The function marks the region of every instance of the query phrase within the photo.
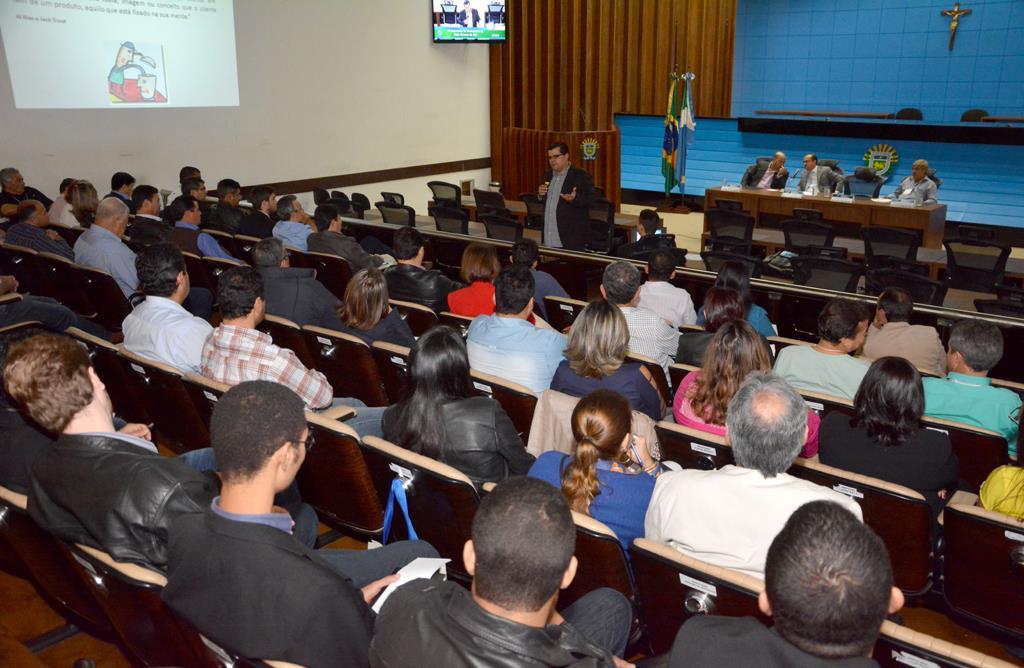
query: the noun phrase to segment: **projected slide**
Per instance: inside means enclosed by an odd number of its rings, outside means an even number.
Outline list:
[[[235,106],[239,104],[232,0],[0,0],[0,27],[17,109],[59,108],[149,108]]]

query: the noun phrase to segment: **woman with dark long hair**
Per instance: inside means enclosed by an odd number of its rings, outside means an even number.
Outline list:
[[[854,398],[854,416],[850,417],[837,412],[830,413],[822,422],[819,437],[819,455],[822,463],[908,487],[921,493],[929,503],[936,516],[957,486],[959,465],[947,434],[924,428],[921,422],[924,411],[924,392],[919,372],[904,358],[887,356],[875,360],[864,377]]]
[[[631,434],[632,414],[629,403],[621,394],[607,390],[597,390],[580,399],[572,414],[571,423],[575,446],[572,454],[550,451],[540,455],[528,475],[544,480],[561,489],[571,509],[593,517],[612,528],[626,549],[636,537],[644,536],[644,519],[660,466],[650,455],[644,438]]]
[[[443,462],[463,472],[479,486],[486,482],[497,482],[511,476],[525,474],[534,462],[533,456],[527,453],[520,436],[500,404],[490,397],[478,396],[473,387],[465,344],[460,335],[450,326],[434,327],[420,337],[410,357],[409,397],[384,411],[382,426],[385,438],[405,448]]]
[[[764,308],[752,302],[749,271],[744,263],[736,261],[727,261],[720,267],[713,287],[737,290],[743,300],[745,317],[758,333],[766,337],[776,335],[776,332]],[[703,305],[698,313],[697,325],[704,325],[706,320]]]

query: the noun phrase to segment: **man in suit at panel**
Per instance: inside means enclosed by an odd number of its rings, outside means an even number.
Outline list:
[[[782,151],[777,151],[774,155],[772,160],[767,162],[760,158],[755,164],[748,167],[740,181],[743,187],[780,189],[784,188],[789,176],[788,170],[785,168],[786,156]]]
[[[830,167],[819,165],[817,156],[813,154],[806,154],[803,159],[804,170],[799,182],[799,192],[808,193],[814,195],[831,193],[839,181],[839,177]]]
[[[547,148],[547,153],[550,169],[546,172],[538,189],[538,195],[545,205],[543,237],[545,246],[583,251],[589,234],[589,210],[594,200],[593,180],[586,171],[570,165],[567,144],[558,141]],[[549,190],[553,190],[557,196],[548,197]]]

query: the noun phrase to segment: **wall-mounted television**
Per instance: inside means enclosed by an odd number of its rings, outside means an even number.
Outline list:
[[[433,41],[437,43],[460,42],[504,42],[506,38],[506,4],[504,0],[431,0],[433,31]]]

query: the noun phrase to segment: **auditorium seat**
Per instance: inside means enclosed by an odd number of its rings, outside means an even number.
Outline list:
[[[961,239],[972,241],[978,241],[990,243],[994,243],[996,236],[996,227],[991,225],[960,223],[957,226],[957,236]]]
[[[865,291],[869,294],[879,294],[887,287],[898,287],[906,290],[910,293],[914,303],[942,306],[949,287],[945,282],[932,280],[926,275],[901,269],[898,264],[868,270],[865,282]]]
[[[191,372],[186,372],[183,376],[183,383],[186,391],[202,421],[209,429],[213,411],[220,397],[228,390],[230,386]]]
[[[114,414],[128,422],[144,424],[153,423],[143,398],[137,390],[134,378],[127,374],[118,355],[118,348],[110,342],[92,335],[76,328],[70,328],[64,332],[77,340],[88,349],[90,360],[95,371],[104,384],[113,406]]]
[[[185,388],[182,374],[172,367],[131,353],[119,347],[118,358],[124,371],[131,380],[136,392],[140,395],[153,422],[154,444],[158,441],[177,454],[210,446],[209,430]]]
[[[705,223],[708,231],[710,246],[704,250],[734,252],[739,254],[748,255],[753,255],[753,243],[752,239],[755,222],[752,215],[741,210],[734,210],[730,208],[724,208],[719,200],[718,206],[708,209],[705,213]]]
[[[0,243],[0,275],[12,275],[17,279],[19,286],[19,291],[24,294],[44,294],[41,292],[42,280],[36,274],[35,264],[30,261],[30,257],[36,254],[32,249],[5,243]]]
[[[274,345],[291,350],[305,367],[309,369],[315,368],[315,359],[306,344],[306,340],[302,333],[302,329],[297,323],[282,317],[267,314],[261,323],[256,326],[258,330],[270,335]]]
[[[347,424],[308,412],[306,417],[311,436],[316,444],[310,449],[296,479],[304,501],[314,508],[322,522],[337,531],[362,541],[381,540],[384,510],[382,503],[363,457],[358,435]]]
[[[864,260],[867,270],[884,267],[892,259],[915,262],[920,244],[920,236],[916,231],[875,226],[862,228],[861,235],[864,242]]]
[[[461,202],[462,192],[459,186],[452,183],[434,180],[427,182],[427,186],[431,191],[436,208],[441,207],[461,210]]]
[[[909,666],[919,666],[923,668],[1012,668],[1013,664],[985,655],[980,652],[946,641],[889,621],[884,621],[881,628],[881,634],[876,642],[872,656],[882,668],[905,668]]]
[[[962,239],[943,240],[946,251],[947,270],[946,279],[948,287],[979,292],[991,293],[995,291],[995,286],[1002,283],[1011,247],[992,243],[973,241]]]
[[[760,278],[763,271],[763,261],[759,258],[753,256],[747,253],[737,253],[729,251],[719,250],[706,250],[699,253],[707,271],[717,273],[725,262],[739,262],[745,266],[751,278]],[[728,245],[719,242],[719,246]]]
[[[343,300],[346,288],[354,273],[346,260],[336,255],[310,251],[305,255],[314,270],[316,279],[322,284],[339,300]]]
[[[549,451],[571,454],[575,447],[576,443],[571,427],[571,415],[581,399],[549,388],[540,394],[533,412],[533,420],[530,425],[529,437],[526,441],[527,452],[537,457]],[[654,421],[646,414],[633,410],[631,416],[631,433],[644,438],[651,456],[658,461],[664,459]]]
[[[942,564],[945,600],[954,612],[982,624],[1019,645],[1024,645],[1024,522],[973,504],[978,497],[958,492],[943,511],[944,553]]]
[[[405,399],[409,381],[409,362],[410,348],[382,341],[375,341],[371,347],[371,351],[386,392],[392,404],[400,402]]]
[[[373,436],[367,436],[362,443],[364,458],[374,482],[382,505],[386,505],[387,498],[393,480],[404,486],[413,525],[419,538],[428,542],[437,550],[441,557],[451,559],[447,567],[448,576],[465,583],[471,580],[461,560],[464,544],[471,536],[472,521],[481,498],[472,482],[466,475],[452,467]],[[407,538],[405,524],[396,503],[395,517],[392,526],[394,538]]]
[[[73,274],[77,281],[96,309],[96,322],[109,331],[114,332],[119,332],[124,319],[132,311],[132,307],[117,283],[111,275],[103,271],[80,265],[73,265]]]
[[[391,224],[415,227],[415,211],[412,207],[385,201],[379,201],[375,205],[382,217],[383,222]]]
[[[589,224],[589,233],[586,245],[587,251],[603,254],[610,254],[613,248],[615,227],[614,219],[615,213],[615,205],[607,199],[595,199],[589,210],[588,220]]]
[[[675,462],[685,469],[713,470],[734,463],[733,453],[724,436],[720,436],[668,421],[659,421],[655,426],[661,450],[661,461]]]
[[[67,243],[69,247],[73,248],[79,237],[85,232],[85,228],[77,227],[71,227],[64,225],[50,223],[46,230],[53,230]]]
[[[202,258],[198,255],[183,250],[182,254],[184,258],[185,265],[190,281],[191,287],[198,287],[210,290],[216,301],[215,283],[203,262]]]
[[[524,204],[526,208],[525,226],[530,229],[542,230],[544,217],[544,203],[536,193],[522,193],[519,198]]]
[[[843,193],[849,196],[868,198],[878,198],[885,178],[877,175],[874,170],[869,167],[860,166],[855,169],[854,173],[843,178]]]
[[[440,324],[452,327],[459,332],[464,339],[468,333],[468,329],[474,318],[445,311],[439,314],[438,317]]]
[[[418,337],[438,324],[437,314],[433,310],[426,306],[417,303],[393,299],[389,299],[389,304],[399,312],[408,325],[414,336]]]
[[[239,254],[235,237],[230,233],[220,230],[208,228],[203,228],[202,231],[210,236],[229,254],[238,259]]]
[[[819,414],[822,418],[826,415],[832,412],[838,412],[851,417],[855,414],[852,402],[846,399],[829,395],[822,393],[800,389],[799,393],[809,408]]]
[[[462,209],[458,209],[441,206],[436,206],[431,210],[431,214],[434,219],[437,231],[469,235],[469,220],[468,216]]]
[[[693,371],[699,371],[700,367],[692,365],[679,363],[673,363],[669,368],[669,382],[671,390],[671,395],[673,399],[679,386],[686,375]]]
[[[788,472],[794,476],[850,496],[861,507],[864,522],[880,536],[888,549],[892,563],[895,584],[909,597],[922,596],[932,587],[932,543],[931,539],[932,517],[930,507],[919,492],[875,478],[854,473],[805,459],[798,459]]]
[[[0,335],[6,335],[23,330],[35,328],[43,329],[42,323],[38,321],[22,321],[15,323],[0,327]],[[0,305],[16,302],[21,300],[21,295],[15,294],[11,294],[0,297]]]
[[[803,220],[794,218],[783,221],[782,226],[784,237],[784,249],[797,255],[811,255],[810,247],[828,247],[833,245],[835,237],[835,230],[831,225],[823,223]]]
[[[330,199],[330,195],[326,189],[322,188],[313,188],[313,195],[314,203],[318,206],[325,203]]]
[[[672,405],[673,396],[668,385],[664,369],[654,358],[633,352],[627,352],[625,360],[625,363],[639,363],[646,367],[652,378],[662,401],[667,407]]]
[[[313,263],[306,252],[296,247],[285,245],[284,247],[289,259],[290,267],[308,269],[313,268]]]
[[[472,382],[475,389],[481,393],[494,399],[501,405],[521,437],[525,446],[529,439],[530,430],[537,403],[537,396],[528,388],[502,378],[471,369]]]
[[[486,213],[482,215],[478,215],[478,219],[484,226],[487,238],[512,242],[517,241],[523,237],[523,228],[515,218],[510,215],[502,215],[491,213]]]
[[[311,325],[307,325],[301,329],[306,348],[311,353],[315,368],[326,376],[334,391],[335,397],[352,397],[361,400],[369,407],[379,407],[388,406],[390,402],[369,347],[360,338],[344,333]]]
[[[232,260],[208,256],[203,256],[200,260],[207,277],[210,288],[215,297],[219,278],[219,276],[226,270],[239,266],[239,263]]]
[[[86,293],[83,286],[75,277],[74,263],[61,256],[41,251],[36,257],[38,272],[52,288],[50,296],[78,314],[91,319],[99,317],[98,309]]]
[[[545,304],[545,309],[548,316],[548,323],[557,331],[563,332],[572,325],[575,320],[586,306],[588,302],[580,300],[553,296],[546,296],[544,300]]]
[[[358,217],[363,219],[363,214],[371,208],[371,204],[369,199],[364,193],[354,192],[351,196],[350,200],[353,209],[359,213]]]
[[[961,122],[980,122],[985,117],[990,115],[988,111],[980,108],[972,108],[963,112],[960,119]]]
[[[476,216],[477,220],[482,220],[482,216],[488,214],[503,216],[511,216],[503,196],[500,192],[496,192],[488,190],[474,189],[473,194],[474,201],[476,208]]]
[[[258,237],[236,234],[234,238],[236,242],[235,247],[237,251],[235,257],[247,264],[252,265],[252,252],[254,248],[260,241]]]
[[[983,428],[926,416],[922,421],[925,427],[948,434],[954,454],[958,457],[960,465],[960,478],[970,484],[974,489],[978,489],[991,472],[1000,466],[1010,463],[1006,441],[1000,434]]]
[[[895,117],[896,120],[923,120],[923,114],[920,109],[907,107],[909,108],[902,108],[896,112]]]
[[[611,528],[587,514],[571,511],[576,530],[575,555],[577,559],[577,569],[575,577],[570,585],[559,593],[558,608],[563,610],[589,592],[605,587],[618,591],[633,603],[636,611],[635,602],[636,598],[632,576],[626,555],[618,538]]]
[[[997,315],[1007,317],[1024,318],[1024,302],[1008,300],[992,299],[975,299],[973,303],[977,311],[984,314]]]
[[[864,272],[863,265],[845,260],[824,257],[806,256],[796,256],[791,259],[794,282],[799,285],[804,285],[829,290],[851,293],[856,293],[858,284]]]

